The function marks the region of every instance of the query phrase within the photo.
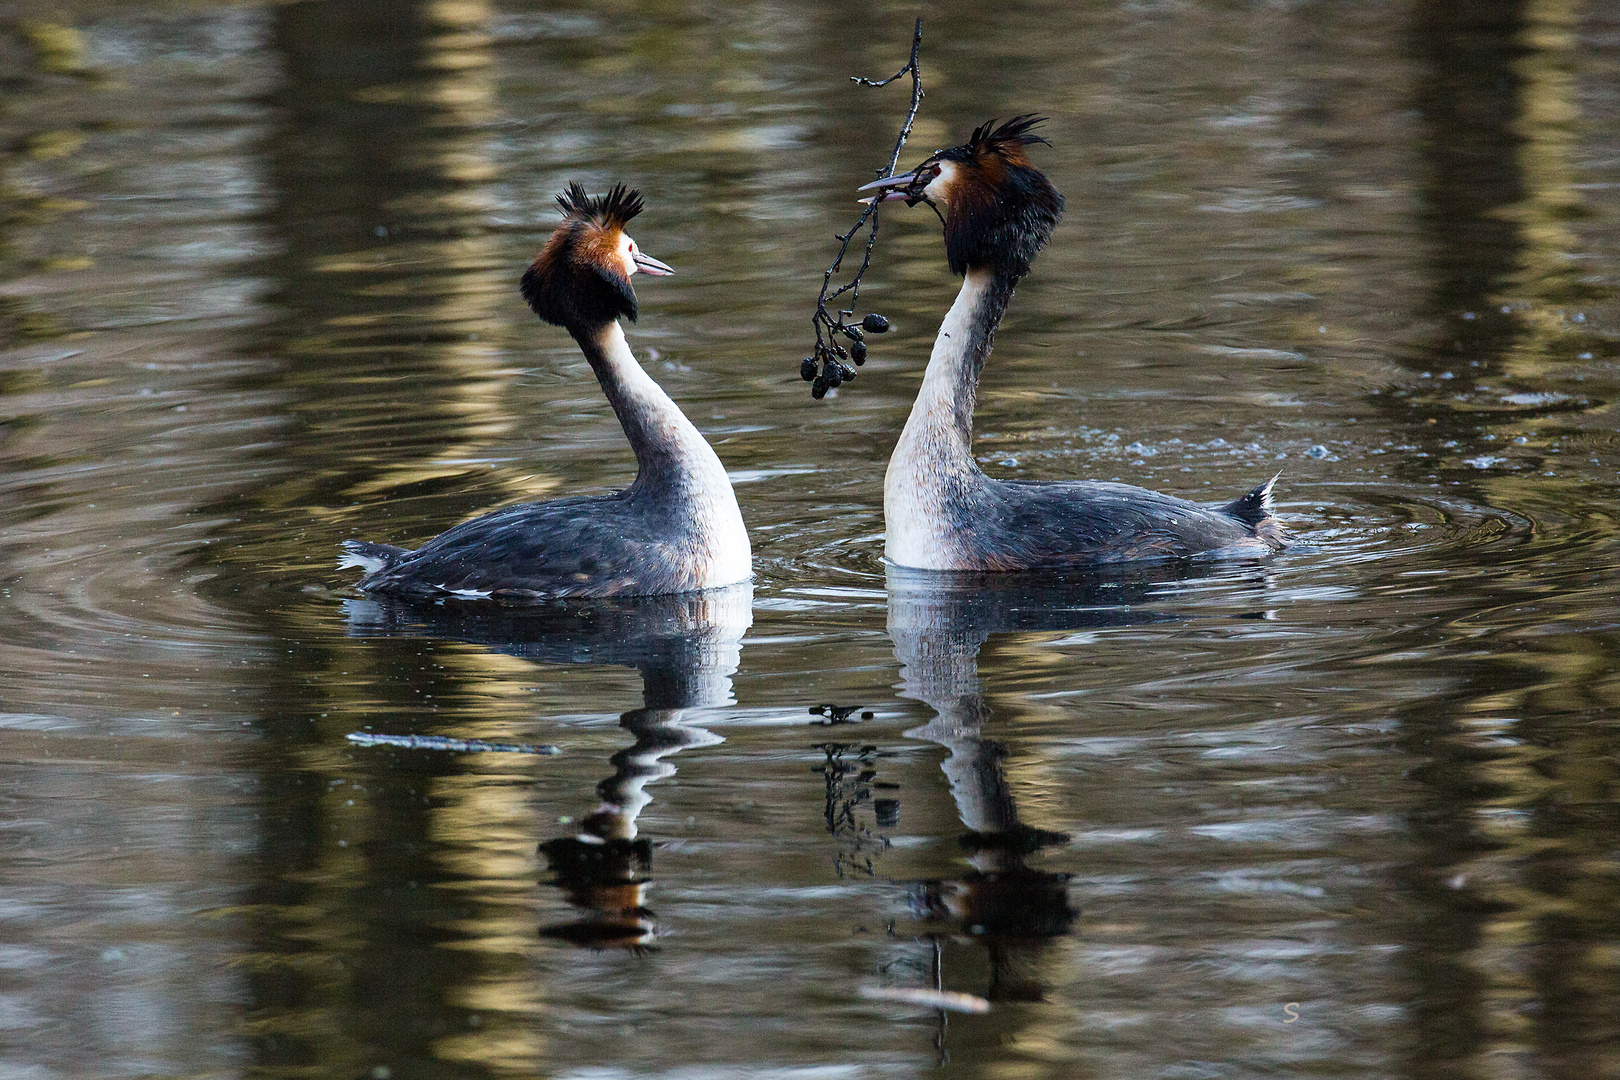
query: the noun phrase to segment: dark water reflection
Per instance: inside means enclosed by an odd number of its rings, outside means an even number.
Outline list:
[[[916,11],[899,5],[84,4],[19,4],[0,23],[0,1059],[4,1075],[639,1076],[1617,1075],[1618,551],[1620,20],[1604,6],[1538,2],[1042,5],[929,7],[920,152],[995,114],[1051,113],[1049,171],[1068,198],[1068,217],[1012,305],[980,404],[981,460],[999,476],[1122,478],[1197,498],[1229,497],[1272,473],[1301,547],[1267,564],[1154,568],[1100,580],[919,581],[881,566],[881,472],[952,290],[930,215],[892,215],[866,298],[896,324],[854,386],[813,405],[795,371],[820,270],[904,104],[845,80],[894,70]],[[649,198],[636,238],[681,273],[646,285],[632,343],[733,469],[759,560],[751,595],[492,616],[376,605],[330,567],[343,537],[415,541],[496,503],[622,484],[631,459],[581,357],[521,306],[514,278],[550,225],[549,196],[569,180],[639,183]],[[355,730],[561,744],[562,756],[439,753],[349,744]],[[984,1015],[861,998],[871,987],[942,988],[992,999]]]
[[[542,935],[595,948],[621,947],[641,952],[655,948],[656,916],[645,904],[646,875],[652,861],[652,842],[638,836],[637,819],[651,799],[647,784],[674,776],[675,766],[666,760],[686,749],[725,741],[697,724],[704,709],[732,704],[731,676],[736,672],[742,639],[752,620],[753,587],[746,584],[702,593],[550,605],[539,609],[490,610],[487,604],[416,605],[370,599],[348,602],[350,629],[355,636],[418,637],[480,643],[508,655],[548,664],[633,665],[641,674],[643,707],[625,712],[619,723],[636,741],[610,758],[614,773],[595,787],[600,802],[571,829],[540,844],[556,882],[586,917],[542,928]]]

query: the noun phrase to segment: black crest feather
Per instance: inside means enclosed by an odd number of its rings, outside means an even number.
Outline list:
[[[1046,122],[1049,118],[1031,113],[1013,117],[996,128],[994,118],[975,129],[969,139],[968,147],[976,151],[997,146],[1026,146],[1035,144],[1052,145],[1046,138],[1032,133],[1032,129]]]
[[[644,209],[643,198],[638,190],[628,188],[622,183],[614,185],[606,194],[592,198],[578,182],[571,182],[567,190],[557,195],[556,200],[567,219],[595,224],[605,228],[623,228]]]

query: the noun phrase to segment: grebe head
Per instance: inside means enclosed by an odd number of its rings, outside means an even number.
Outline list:
[[[661,276],[675,272],[669,266],[643,253],[624,228],[644,208],[641,194],[620,184],[601,197],[591,198],[579,183],[571,183],[567,191],[556,196],[565,217],[521,279],[520,290],[532,309],[546,322],[568,328],[587,330],[603,326],[623,316],[635,322],[638,302],[628,278],[638,272]]]
[[[1026,148],[1035,143],[1050,145],[1044,138],[1031,132],[1047,118],[1031,114],[1015,117],[996,128],[992,120],[975,129],[966,144],[935,152],[910,173],[888,177],[863,186],[860,191],[874,191],[880,201],[928,202],[944,219],[947,258],[954,273],[961,275],[972,269],[993,269],[1019,278],[1027,274],[1031,262],[1056,227],[1063,208],[1063,197],[1043,174],[1030,163]]]

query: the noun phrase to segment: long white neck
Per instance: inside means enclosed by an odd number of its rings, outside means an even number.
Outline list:
[[[574,333],[622,427],[638,462],[638,475],[629,492],[634,497],[667,503],[676,520],[701,536],[701,542],[714,569],[702,587],[730,584],[745,579],[751,571],[749,541],[729,478],[717,455],[691,421],[636,361],[617,321],[600,328]]]
[[[575,335],[622,427],[638,462],[638,485],[680,484],[684,481],[713,482],[717,479],[729,486],[717,456],[692,423],[635,359],[620,325],[615,321],[601,328]]]
[[[987,269],[969,269],[959,293],[940,328],[916,401],[890,460],[885,481],[886,556],[898,566],[948,570],[963,565],[953,542],[953,510],[960,510],[969,491],[988,482],[972,456],[972,422],[980,373],[992,346],[995,331],[1017,280]]]

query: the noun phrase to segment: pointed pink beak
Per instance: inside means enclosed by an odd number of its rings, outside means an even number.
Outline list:
[[[881,178],[857,188],[857,192],[876,191],[880,193],[857,200],[863,203],[883,202],[908,200],[912,198],[907,192],[907,188],[916,180],[916,172]]]
[[[633,255],[633,260],[638,271],[654,276],[667,276],[676,273],[673,268],[662,262],[638,250]]]

